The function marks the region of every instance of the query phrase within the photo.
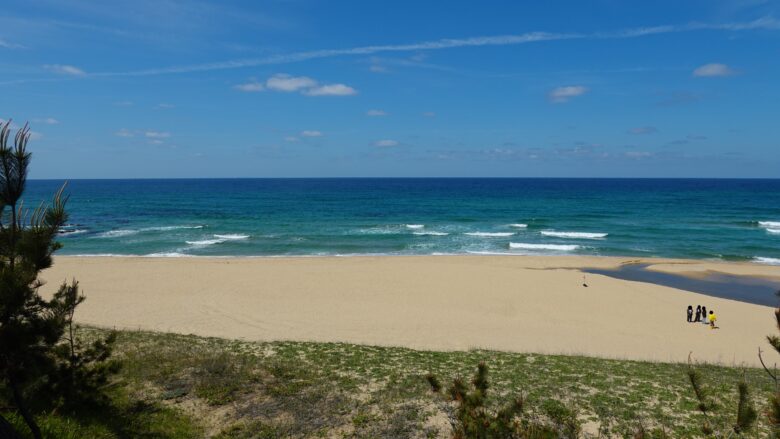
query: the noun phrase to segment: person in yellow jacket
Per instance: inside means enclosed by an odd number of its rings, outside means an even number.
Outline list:
[[[715,323],[717,319],[717,318],[713,311],[709,311],[708,320],[708,321],[710,325],[710,329],[715,329]]]

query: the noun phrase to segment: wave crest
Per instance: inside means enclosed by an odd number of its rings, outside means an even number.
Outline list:
[[[601,233],[579,232],[563,232],[547,230],[545,231],[541,231],[541,235],[545,236],[561,238],[578,239],[603,239],[607,237],[609,233]]]
[[[762,257],[757,256],[753,258],[754,262],[770,265],[780,265],[780,259],[778,258]]]
[[[536,250],[563,251],[572,251],[577,250],[581,246],[572,244],[571,245],[557,244],[539,244],[521,243],[517,243],[509,242],[509,249]]]

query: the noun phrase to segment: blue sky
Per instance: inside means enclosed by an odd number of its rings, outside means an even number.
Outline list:
[[[649,1],[349,1],[282,0],[233,2],[38,0],[5,0],[0,18],[0,118],[32,124],[33,178],[400,176],[641,177],[780,177],[780,2],[755,0]]]

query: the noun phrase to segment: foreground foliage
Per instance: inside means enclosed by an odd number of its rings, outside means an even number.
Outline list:
[[[73,317],[76,307],[85,299],[79,292],[77,283],[63,283],[51,299],[46,300],[37,292],[42,284],[38,277],[39,273],[52,265],[52,254],[62,246],[56,240],[57,235],[67,220],[65,205],[68,198],[63,195],[64,187],[55,194],[51,203],[31,210],[23,208],[22,197],[25,191],[31,155],[27,150],[30,132],[27,126],[17,131],[12,147],[9,145],[11,121],[0,124],[0,383],[3,397],[15,409],[10,416],[21,418],[27,426],[14,429],[0,412],[0,434],[11,438],[28,429],[33,438],[41,438],[43,434],[34,414],[44,409],[69,409],[85,403],[99,402],[109,374],[116,369],[106,361],[110,357],[112,338],[96,340],[89,346],[83,346],[73,332]]]
[[[439,385],[442,397],[432,397],[428,374],[447,384],[459,377],[473,377],[475,365],[483,361],[489,366],[489,390],[481,405],[488,415],[501,412],[522,397],[522,420],[564,431],[567,424],[580,430],[579,437],[703,437],[698,402],[691,391],[686,365],[599,359],[585,357],[508,353],[477,350],[465,352],[430,352],[399,348],[360,346],[345,344],[285,342],[259,343],[150,332],[120,331],[117,335],[114,356],[122,366],[108,391],[110,404],[78,412],[46,411],[39,416],[43,427],[54,438],[96,437],[101,438],[140,437],[179,438],[202,437],[237,438],[316,437],[377,438],[451,438],[459,404],[446,397],[448,385]],[[775,387],[762,370],[699,365],[700,378],[716,405],[711,414],[712,428],[723,432],[733,427],[739,394],[735,384],[746,379],[759,417],[749,437],[766,437],[770,427],[764,415]],[[78,333],[87,343],[106,337],[107,331],[83,327]],[[474,384],[462,378],[459,392],[464,396],[474,394]],[[11,421],[23,427],[18,417]]]

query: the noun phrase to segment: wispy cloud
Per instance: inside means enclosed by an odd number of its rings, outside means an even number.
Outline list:
[[[731,68],[727,65],[718,63],[710,63],[701,66],[695,69],[692,73],[693,76],[698,77],[718,77],[731,76],[737,73]]]
[[[548,95],[549,100],[554,103],[565,103],[572,99],[572,98],[580,96],[584,94],[588,91],[588,88],[580,85],[574,86],[566,86],[558,87],[550,91]]]
[[[252,81],[245,83],[234,86],[234,89],[244,92],[261,92],[265,90],[265,86],[261,83],[256,81]]]
[[[652,134],[658,132],[658,128],[651,126],[644,126],[642,127],[637,127],[629,129],[628,132],[631,134],[637,135],[641,135]]]
[[[367,116],[374,117],[378,117],[387,116],[387,114],[385,111],[376,109],[371,109],[373,110],[368,110],[366,113]]]
[[[628,151],[624,153],[625,157],[633,159],[640,159],[649,158],[653,156],[653,153],[646,151]]]
[[[772,17],[765,17],[747,22],[717,23],[702,23],[696,22],[680,25],[669,25],[649,27],[633,28],[609,32],[583,33],[566,33],[532,32],[514,35],[485,36],[466,38],[449,38],[404,44],[363,46],[341,49],[327,49],[276,55],[262,58],[232,60],[212,63],[168,67],[122,72],[110,72],[94,73],[89,76],[139,76],[172,74],[244,68],[257,66],[293,63],[316,59],[346,56],[363,56],[387,52],[421,52],[466,47],[499,46],[516,45],[559,40],[590,39],[594,40],[635,38],[661,34],[700,31],[739,31],[762,30],[780,30],[780,21]]]
[[[43,118],[33,119],[33,122],[46,124],[49,125],[55,125],[60,123],[60,121],[54,118],[49,117],[47,118]]]
[[[44,65],[44,68],[51,71],[59,74],[75,76],[85,76],[86,72],[80,68],[70,65],[52,64],[54,65]]]
[[[323,135],[324,134],[320,131],[314,130],[303,130],[300,135],[303,137],[322,137]]]
[[[309,96],[348,96],[357,94],[357,91],[353,88],[344,84],[329,84],[325,85],[319,86],[305,90],[302,94]]]
[[[171,109],[175,108],[175,106],[174,104],[164,103],[160,103],[155,106],[155,109]]]
[[[0,48],[9,49],[22,49],[26,47],[20,44],[10,42],[4,39],[0,38]]]
[[[131,101],[118,101],[113,103],[114,106],[123,107],[128,107],[133,105],[134,103]]]
[[[119,137],[126,137],[124,138],[134,137],[135,133],[125,128],[122,128],[117,131],[114,134]]]
[[[374,142],[373,145],[377,147],[394,147],[399,145],[399,142],[395,140],[387,139],[382,139],[384,140],[379,140]]]
[[[171,134],[169,132],[151,131],[147,131],[144,133],[145,137],[155,139],[161,139],[170,138]]]
[[[695,141],[703,141],[708,139],[708,137],[703,135],[699,135],[689,134],[684,138],[675,140],[668,142],[668,145],[684,145],[689,144]]]

